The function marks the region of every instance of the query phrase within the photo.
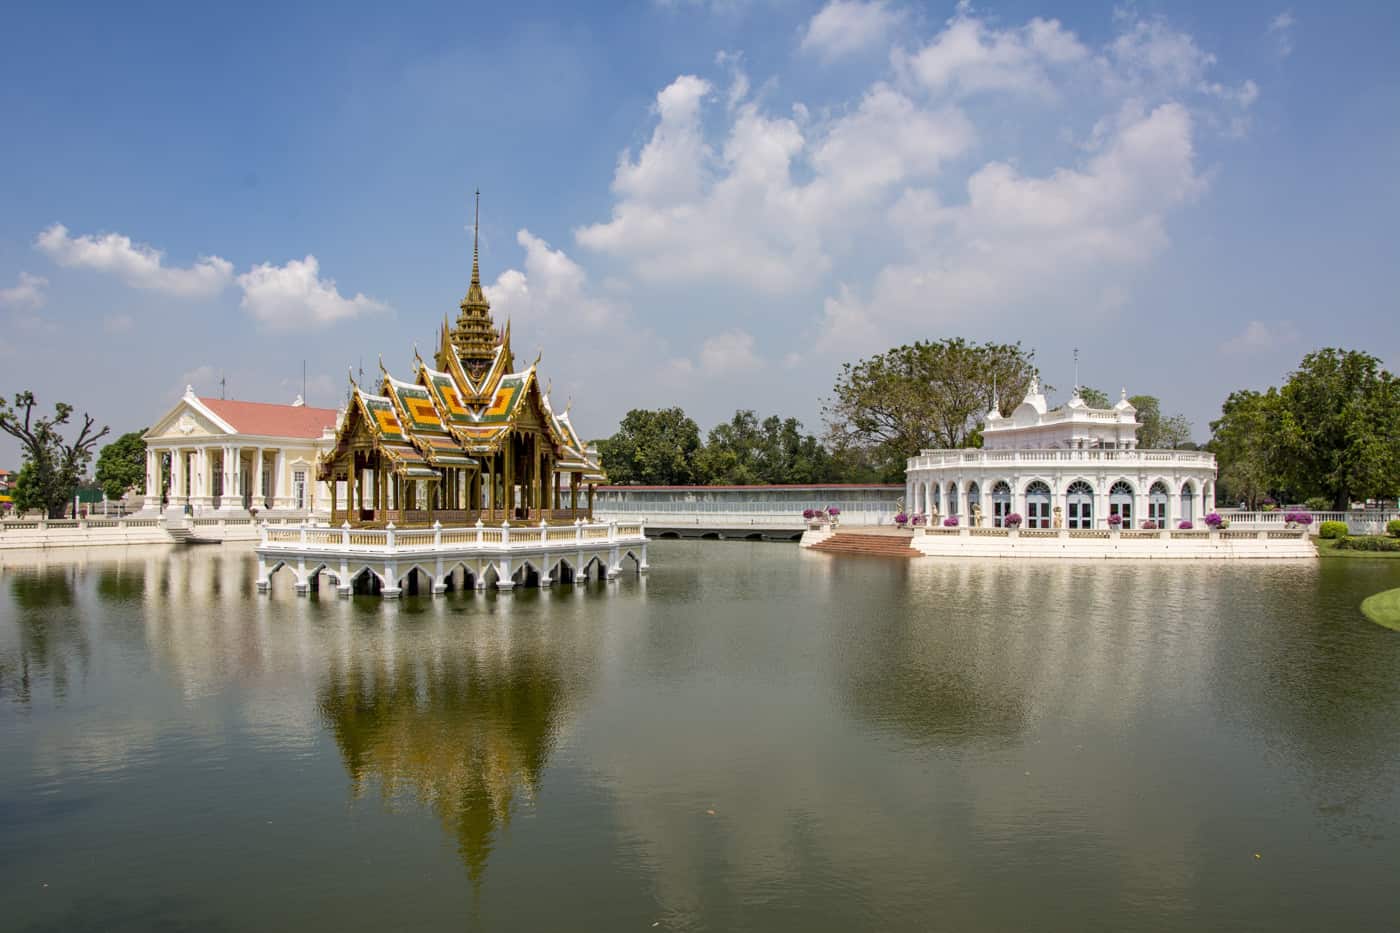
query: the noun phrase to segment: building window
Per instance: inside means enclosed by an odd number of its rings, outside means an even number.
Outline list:
[[[1110,515],[1119,515],[1122,519],[1121,528],[1126,529],[1132,528],[1132,513],[1133,493],[1132,488],[1126,481],[1118,481],[1111,486],[1109,501]]]
[[[1168,521],[1167,515],[1169,494],[1167,486],[1159,481],[1152,485],[1149,491],[1148,512],[1148,519],[1154,522],[1158,528],[1166,528]]]
[[[1049,488],[1044,482],[1034,481],[1026,488],[1026,524],[1029,529],[1042,529],[1049,528],[1051,523],[1051,493]]]
[[[296,509],[306,509],[306,475],[305,471],[295,471],[293,474],[293,496]]]
[[[1076,481],[1069,486],[1066,493],[1067,527],[1071,529],[1088,529],[1093,527],[1093,491],[1089,484],[1083,481]]]
[[[999,481],[994,485],[991,495],[993,510],[993,527],[1005,527],[1005,517],[1011,513],[1011,495],[1009,485],[1004,481]]]

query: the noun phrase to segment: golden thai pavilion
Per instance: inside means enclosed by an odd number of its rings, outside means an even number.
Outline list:
[[[352,378],[348,409],[337,427],[334,446],[318,460],[317,476],[332,489],[332,523],[357,526],[433,524],[562,522],[591,516],[594,487],[607,479],[570,422],[567,409],[556,412],[536,375],[538,360],[517,372],[508,323],[498,332],[480,281],[479,252],[475,243],[470,284],[454,325],[445,318],[432,367],[416,354],[412,380],[398,380],[382,368],[378,393],[369,392]]]

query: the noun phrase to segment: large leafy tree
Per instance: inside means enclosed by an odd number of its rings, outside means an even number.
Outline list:
[[[1141,425],[1137,433],[1138,448],[1146,449],[1178,449],[1191,441],[1191,423],[1181,414],[1167,416],[1163,415],[1159,398],[1149,395],[1133,395],[1127,400],[1135,407],[1137,419]]]
[[[701,446],[699,426],[678,407],[658,410],[634,409],[627,413],[613,436],[599,442],[599,451],[603,466],[612,482],[622,484],[668,485],[697,483],[695,457]]]
[[[1306,495],[1316,493],[1328,497],[1337,509],[1347,508],[1353,499],[1394,496],[1400,489],[1400,383],[1374,356],[1360,351],[1327,348],[1308,354],[1278,393],[1281,410],[1278,440],[1282,478],[1290,492]]]
[[[1280,398],[1276,389],[1270,388],[1266,393],[1243,390],[1232,393],[1223,404],[1221,418],[1211,422],[1212,438],[1206,447],[1216,454],[1218,469],[1218,501],[1227,502],[1243,501],[1249,508],[1255,508],[1265,496],[1278,491],[1280,483],[1281,458],[1278,441],[1281,416]]]
[[[92,416],[84,414],[82,425],[72,443],[64,440],[59,428],[69,424],[73,411],[72,406],[64,402],[57,403],[51,416],[38,415],[35,411],[36,399],[30,391],[16,393],[12,404],[0,397],[0,429],[19,440],[24,448],[25,462],[21,469],[21,488],[16,502],[22,509],[42,507],[51,518],[61,518],[85,468],[91,462],[93,449],[99,440],[110,431],[105,426],[98,430]]]
[[[102,448],[97,458],[95,472],[95,480],[109,499],[120,499],[129,489],[144,493],[146,476],[145,464],[146,446],[143,437],[145,429],[124,434],[116,440]]]
[[[783,419],[773,415],[759,422],[753,410],[739,410],[729,422],[718,425],[710,432],[707,444],[695,458],[700,481],[708,484],[815,483],[832,481],[836,472],[832,456],[813,435],[803,433],[801,422],[794,418]]]
[[[979,422],[993,404],[994,386],[999,392],[1003,414],[1009,414],[1022,397],[1035,370],[1031,353],[1014,344],[976,344],[957,338],[902,346],[843,367],[824,412],[832,446],[843,457],[853,450],[876,464],[884,479],[902,477],[905,460],[925,447],[950,448],[980,444]]]

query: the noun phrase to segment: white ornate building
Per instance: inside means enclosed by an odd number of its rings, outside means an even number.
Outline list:
[[[1213,509],[1216,472],[1215,455],[1201,451],[1139,449],[1136,434],[1140,425],[1125,393],[1112,409],[1091,409],[1076,391],[1066,405],[1049,411],[1037,380],[1033,380],[1026,398],[1009,417],[1001,415],[995,404],[984,420],[982,449],[924,450],[907,462],[906,501],[909,513],[926,515],[931,525],[955,514],[961,526],[1005,527],[1006,515],[1021,514],[1024,528],[1107,528],[1109,515],[1120,515],[1123,529],[1140,529],[1150,520],[1158,528],[1176,528],[1183,520],[1198,524]]]
[[[196,515],[240,514],[251,508],[263,513],[330,515],[331,499],[329,485],[316,481],[315,468],[318,456],[333,446],[338,411],[307,406],[299,398],[291,405],[198,397],[189,386],[179,402],[143,436],[147,446],[147,483],[143,512],[157,512],[165,506],[188,507]],[[169,478],[165,504],[161,504],[162,473]]]

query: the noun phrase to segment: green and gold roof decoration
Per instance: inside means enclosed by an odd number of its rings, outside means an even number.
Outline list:
[[[347,432],[359,431],[388,452],[396,470],[433,470],[437,468],[478,469],[479,458],[500,452],[514,433],[532,433],[546,438],[555,470],[577,474],[586,482],[606,482],[605,474],[571,425],[567,410],[556,415],[537,377],[538,358],[524,370],[514,371],[510,323],[497,330],[481,283],[478,241],[474,234],[471,280],[455,323],[444,318],[432,367],[415,352],[415,381],[396,380],[382,367],[381,395],[367,394],[351,381],[353,418],[344,418],[337,433],[337,450],[356,441]]]

